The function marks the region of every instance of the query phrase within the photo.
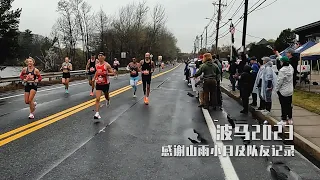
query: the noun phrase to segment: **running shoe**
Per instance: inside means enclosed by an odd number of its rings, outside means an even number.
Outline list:
[[[90,96],[93,96],[94,95],[92,91],[90,92]]]
[[[69,93],[67,89],[66,89],[65,93],[68,94]]]
[[[283,126],[289,124],[287,123],[289,122],[282,120],[276,124],[278,125],[282,125]]]
[[[30,119],[34,119],[34,117],[33,113],[30,113],[28,118]]]
[[[138,97],[134,94],[133,97],[134,98]]]
[[[101,119],[101,117],[99,113],[100,112],[96,112],[94,116],[94,119]]]
[[[106,107],[109,107],[110,105],[110,100],[106,100]]]
[[[149,100],[147,96],[146,98],[145,103],[147,106],[149,104]]]
[[[288,122],[289,125],[293,125],[293,119],[289,119]]]

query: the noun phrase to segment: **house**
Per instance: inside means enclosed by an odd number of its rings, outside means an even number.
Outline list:
[[[320,21],[319,21],[308,24],[297,28],[292,31],[299,36],[299,40],[300,44],[303,44],[309,41],[319,42],[320,40]]]

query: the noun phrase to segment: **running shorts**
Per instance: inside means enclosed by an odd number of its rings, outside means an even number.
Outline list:
[[[103,92],[104,93],[108,93],[109,91],[110,84],[111,83],[102,85],[96,84],[96,90],[99,90]]]
[[[137,86],[137,82],[139,81],[139,76],[135,76],[137,77],[130,77],[130,85],[133,86]]]
[[[116,66],[115,65],[114,70],[118,71],[118,66]]]
[[[63,73],[62,78],[66,78],[64,79],[70,78],[70,72],[68,73]]]
[[[94,78],[95,74],[88,74],[88,80],[92,80]]]
[[[145,82],[150,85],[151,83],[151,75],[142,75],[142,81]]]
[[[25,86],[25,92],[30,92],[33,88],[33,90],[37,91],[37,85],[31,84],[32,85],[28,84]]]

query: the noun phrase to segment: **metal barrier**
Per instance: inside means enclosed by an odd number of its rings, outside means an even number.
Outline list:
[[[0,83],[6,83],[10,82],[14,83],[16,82],[20,82],[22,81],[19,76],[15,76],[17,77],[9,77],[1,78],[0,76]],[[53,78],[62,77],[62,73],[64,72],[51,72],[49,73],[41,73],[42,78]],[[84,70],[78,70],[76,71],[70,71],[71,76],[81,76],[86,75],[86,71]],[[124,67],[120,68],[118,69],[120,70],[124,70],[127,68],[122,68]]]

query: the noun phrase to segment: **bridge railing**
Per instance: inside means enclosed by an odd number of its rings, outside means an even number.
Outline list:
[[[49,81],[54,78],[55,79],[61,77],[63,72],[50,72],[48,73],[41,73],[42,78],[49,78]],[[22,81],[19,76],[12,76],[14,77],[9,77],[1,78],[0,76],[0,83],[10,83],[8,82],[15,83],[20,82]],[[86,76],[86,71],[84,70],[78,70],[74,71],[70,71],[71,76]],[[119,70],[124,70],[127,68],[119,68]]]

